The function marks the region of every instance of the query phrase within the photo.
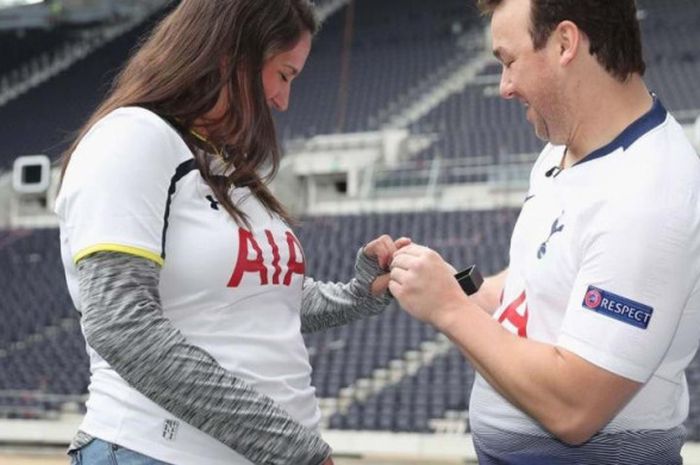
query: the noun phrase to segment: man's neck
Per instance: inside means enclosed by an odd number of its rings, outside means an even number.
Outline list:
[[[635,74],[623,83],[609,79],[600,86],[588,86],[590,93],[581,92],[577,108],[573,109],[577,122],[573,128],[567,147],[567,154],[564,161],[564,167],[568,167],[578,162],[597,149],[603,147],[611,142],[631,124],[649,111],[653,105],[653,99],[640,76]]]

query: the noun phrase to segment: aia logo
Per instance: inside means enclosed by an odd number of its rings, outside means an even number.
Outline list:
[[[529,316],[529,312],[526,301],[526,294],[524,290],[516,299],[507,306],[498,319],[499,323],[511,332],[521,337],[527,337],[527,325]]]
[[[245,273],[253,273],[259,275],[260,285],[269,285],[271,275],[271,284],[276,285],[281,283],[286,286],[290,286],[293,274],[299,274],[303,276],[305,272],[305,263],[302,248],[296,237],[289,231],[285,231],[285,241],[288,248],[288,260],[286,264],[286,271],[282,277],[283,269],[280,260],[279,247],[271,230],[265,230],[265,235],[272,252],[271,269],[267,269],[269,265],[265,263],[262,248],[251,232],[243,228],[239,228],[238,257],[233,272],[227,285],[229,287],[238,287],[242,280]]]

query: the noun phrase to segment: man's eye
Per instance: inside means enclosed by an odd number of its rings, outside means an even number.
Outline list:
[[[280,76],[284,82],[289,82],[289,78],[283,73],[280,73]]]

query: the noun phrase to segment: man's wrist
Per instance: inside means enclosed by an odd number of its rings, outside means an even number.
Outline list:
[[[435,310],[435,316],[431,324],[439,331],[444,334],[449,336],[451,332],[454,328],[458,328],[463,324],[467,324],[464,320],[470,309],[468,307],[473,304],[466,295],[461,295],[450,302],[445,304],[440,308]]]

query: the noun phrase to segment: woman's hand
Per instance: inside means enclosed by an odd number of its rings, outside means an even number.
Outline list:
[[[371,283],[371,293],[375,296],[380,296],[387,290],[390,278],[389,270],[389,266],[393,258],[394,253],[398,250],[412,243],[411,239],[406,237],[402,237],[394,241],[390,236],[385,234],[373,240],[364,246],[363,253],[368,257],[376,259],[381,269],[387,272],[380,275]]]

